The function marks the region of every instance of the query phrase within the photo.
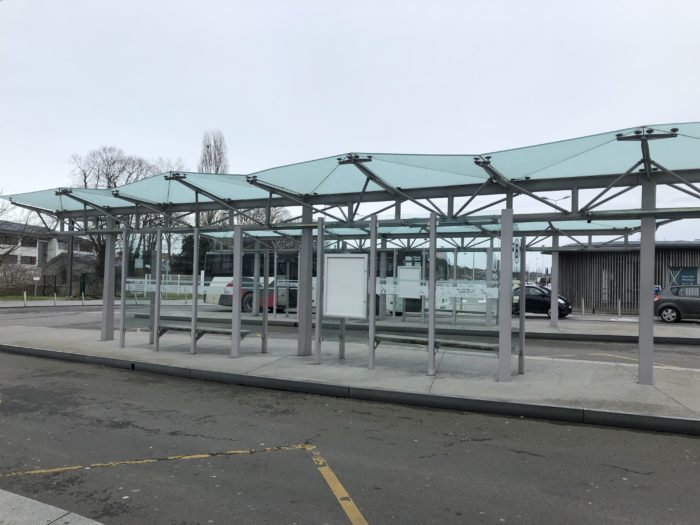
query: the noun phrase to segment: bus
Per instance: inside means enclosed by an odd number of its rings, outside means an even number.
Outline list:
[[[210,251],[205,254],[204,263],[204,303],[232,308],[233,283],[233,252],[229,251]],[[260,277],[258,284],[259,309],[267,308],[271,311],[276,306],[279,312],[296,306],[296,280],[292,280],[292,276],[287,274],[290,268],[288,257],[280,261],[281,255],[278,259],[278,267],[277,278],[278,282],[276,302],[274,296],[274,262],[271,257],[268,284],[269,292],[267,298],[263,297],[264,277],[264,258],[260,257],[261,262]],[[243,254],[243,271],[241,292],[239,300],[242,312],[252,312],[254,301],[254,254]],[[293,266],[296,272],[296,255]]]

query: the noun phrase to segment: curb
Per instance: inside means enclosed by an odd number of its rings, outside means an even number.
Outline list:
[[[75,353],[0,344],[0,352],[106,366],[110,367],[190,379],[210,381],[245,386],[370,401],[489,414],[623,428],[700,436],[700,420],[654,416],[571,407],[488,400],[350,386],[248,375],[235,373],[211,371],[127,360],[117,358],[85,355]]]

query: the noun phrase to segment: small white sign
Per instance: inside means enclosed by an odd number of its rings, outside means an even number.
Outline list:
[[[40,281],[41,279],[40,277],[36,276],[34,276],[33,279],[33,281]]]
[[[368,256],[364,254],[325,254],[324,260],[323,316],[363,319],[367,318],[368,282]]]

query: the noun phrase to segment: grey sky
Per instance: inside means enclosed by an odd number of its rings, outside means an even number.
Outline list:
[[[695,1],[590,1],[586,2],[458,1],[261,1],[257,2],[144,0],[4,0],[0,4],[0,189],[9,194],[69,184],[69,156],[106,144],[149,158],[182,158],[188,168],[195,169],[203,130],[221,128],[228,142],[231,171],[240,173],[347,151],[469,153],[550,141],[646,123],[700,121],[700,31],[700,4]]]

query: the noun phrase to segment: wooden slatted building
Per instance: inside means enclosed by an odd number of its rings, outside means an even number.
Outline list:
[[[638,310],[639,278],[639,244],[630,242],[626,248],[623,244],[593,245],[585,249],[563,248],[559,254],[560,276],[560,294],[572,301],[575,309],[580,309],[583,299],[586,312],[599,313],[616,313],[620,307],[623,314],[636,314]],[[657,241],[655,256],[655,281],[661,288],[674,284],[696,284],[700,282],[698,272],[700,265],[700,241]],[[652,295],[653,289],[644,292]]]

